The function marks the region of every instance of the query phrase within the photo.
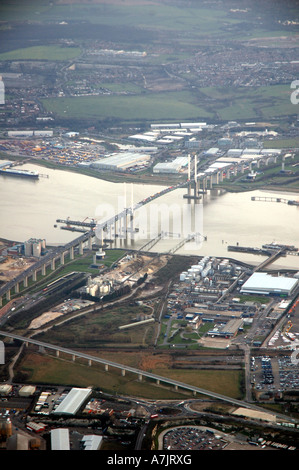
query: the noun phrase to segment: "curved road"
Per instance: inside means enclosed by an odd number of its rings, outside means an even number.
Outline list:
[[[291,419],[283,415],[266,410],[253,404],[248,403],[244,401],[235,399],[191,385],[159,375],[151,373],[125,365],[114,362],[94,356],[48,343],[21,336],[10,333],[4,331],[0,331],[1,336],[7,337],[34,344],[43,347],[75,356],[99,363],[136,374],[140,376],[146,377],[156,381],[162,382],[187,390],[212,397],[229,403],[239,407],[245,407],[257,411],[266,412],[275,416],[279,416],[288,421],[296,423],[298,420]]]

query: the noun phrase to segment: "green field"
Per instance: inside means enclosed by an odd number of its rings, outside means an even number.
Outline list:
[[[19,49],[14,50],[0,54],[0,61],[13,60],[43,60],[56,61],[68,60],[73,59],[78,56],[81,52],[80,48],[76,47],[69,48],[67,47],[54,46],[35,46]]]
[[[296,113],[296,109],[289,99],[292,91],[288,85],[274,85],[272,86],[250,87],[240,87],[218,88],[213,87],[201,88],[200,92],[213,101],[210,104],[210,109],[217,113],[220,119],[227,120],[245,120],[256,119],[261,120],[284,116],[291,115]]]
[[[181,31],[192,29],[192,33],[202,35],[207,33],[212,34],[218,33],[222,31],[224,25],[236,24],[240,23],[240,19],[235,19],[228,15],[224,8],[204,8],[200,6],[185,8],[179,6],[175,6],[162,4],[154,4],[150,5],[142,1],[140,5],[129,4],[125,5],[119,4],[115,5],[106,3],[74,3],[70,5],[57,4],[57,2],[52,3],[44,0],[39,1],[33,0],[23,2],[17,11],[14,5],[7,0],[1,3],[0,14],[3,21],[20,20],[57,21],[66,20],[89,21],[97,24],[129,26],[136,26],[145,28]]]
[[[84,362],[77,358],[76,362],[72,362],[68,356],[58,359],[52,356],[39,355],[29,351],[22,359],[18,366],[18,374],[21,374],[22,382],[45,384],[66,385],[84,387],[90,386],[99,387],[106,392],[156,399],[160,399],[173,398],[178,399],[187,393],[181,390],[175,391],[170,387],[162,387],[149,380],[138,381],[135,375],[128,373],[123,378],[119,371],[111,369],[107,372],[104,371],[104,367],[100,365],[89,366]],[[234,398],[240,399],[240,385],[242,372],[229,370],[179,370],[162,368],[154,371],[156,374],[173,379]]]
[[[292,138],[288,139],[283,139],[267,140],[263,142],[263,147],[266,148],[299,148],[299,138]]]
[[[205,118],[212,117],[212,114],[203,108],[194,104],[194,97],[190,92],[166,93],[158,93],[124,96],[94,96],[66,98],[43,99],[42,103],[46,110],[62,117],[69,118],[76,118],[79,114],[81,118],[104,120],[110,118],[132,121],[138,120],[138,121],[174,119],[186,119]]]
[[[220,33],[223,37],[244,40],[244,21],[246,26],[246,39],[253,37],[261,37],[281,35],[288,35],[287,31],[277,25],[276,29],[271,28],[267,30],[256,22],[256,14],[263,16],[263,10],[258,8],[252,12],[250,8],[248,13],[243,16],[236,15],[220,4],[215,3],[211,8],[204,4],[189,3],[187,9],[184,4],[174,5],[157,2],[152,3],[141,1],[137,4],[123,1],[116,4],[91,0],[83,3],[77,2],[66,4],[44,0],[37,0],[15,1],[5,0],[0,4],[0,16],[3,21],[61,21],[62,17],[66,21],[86,21],[95,24],[103,24],[113,26],[122,26],[143,28],[148,30],[165,31],[188,32],[182,39],[185,43],[200,38],[212,37]],[[293,11],[289,8],[291,18]],[[295,18],[296,7],[293,7]]]
[[[130,121],[180,120],[195,119],[247,120],[266,120],[271,118],[291,115],[295,113],[295,107],[290,100],[291,89],[286,85],[273,85],[275,86],[227,88],[203,88],[190,91],[147,93],[132,95],[110,95],[43,99],[42,103],[46,110],[61,118],[76,118],[79,114],[82,119],[96,119],[100,120],[115,119]],[[112,90],[128,89],[127,83],[108,87]],[[137,86],[130,89],[137,91]]]

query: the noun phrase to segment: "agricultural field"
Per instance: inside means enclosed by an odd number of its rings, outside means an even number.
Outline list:
[[[45,109],[57,116],[67,118],[76,118],[80,111],[80,116],[86,119],[95,119],[99,120],[114,119],[124,121],[135,121],[139,122],[161,120],[172,120],[175,115],[176,120],[202,119],[241,120],[249,119],[268,120],[277,117],[287,116],[294,113],[294,107],[290,100],[291,90],[289,86],[278,85],[266,87],[248,87],[223,89],[219,88],[204,88],[187,91],[162,91],[158,93],[138,93],[138,89],[133,95],[123,95],[75,97],[50,98],[42,99],[42,103]],[[110,86],[109,89],[129,89],[126,83]]]
[[[49,45],[50,46],[35,46],[18,49],[3,53],[0,54],[0,61],[15,60],[35,60],[58,61],[70,60],[80,55],[81,51],[80,48],[76,47],[71,48],[54,45],[53,46]]]
[[[192,119],[212,117],[212,114],[208,111],[194,103],[194,96],[188,92],[166,92],[162,93],[147,93],[138,95],[122,96],[107,96],[51,98],[42,100],[43,105],[47,111],[59,116],[66,118],[77,118],[80,112],[81,118],[103,120],[111,118],[129,121],[165,120],[173,119],[174,115],[178,119]]]
[[[209,104],[211,112],[214,111],[218,115],[220,119],[229,120],[237,120],[252,119],[265,120],[288,115],[294,113],[294,107],[291,102],[290,97],[292,91],[288,85],[274,85],[272,86],[251,87],[219,88],[213,87],[205,88],[201,88],[200,92],[209,98]]]

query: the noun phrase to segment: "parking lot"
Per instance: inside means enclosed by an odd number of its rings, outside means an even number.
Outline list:
[[[219,435],[208,429],[196,426],[191,427],[189,426],[182,426],[170,430],[164,434],[163,441],[163,448],[169,450],[222,450],[229,443]]]
[[[271,391],[279,392],[291,390],[299,390],[299,365],[293,361],[291,354],[287,354],[279,357],[257,356],[252,358],[251,367],[251,381],[257,391]]]

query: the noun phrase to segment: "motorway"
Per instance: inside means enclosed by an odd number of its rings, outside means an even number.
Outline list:
[[[103,364],[111,367],[136,374],[140,377],[138,378],[145,377],[153,380],[158,383],[163,382],[167,384],[172,385],[176,388],[180,388],[204,395],[227,402],[235,406],[248,408],[260,412],[265,412],[264,409],[253,404],[240,400],[235,399],[207,390],[188,384],[162,376],[131,367],[94,356],[70,349],[53,345],[52,344],[13,334],[5,331],[0,331],[0,335],[6,337],[19,340],[26,343],[31,343],[36,345],[42,347],[69,354],[74,357],[80,357],[92,362]],[[273,415],[297,424],[297,420],[269,411],[266,412]]]
[[[70,242],[64,245],[55,248],[55,249],[48,253],[40,259],[29,268],[21,273],[13,279],[7,282],[7,283],[0,287],[0,297],[4,296],[9,290],[15,287],[15,285],[23,281],[26,277],[30,277],[35,272],[41,269],[43,265],[49,264],[52,260],[57,258],[74,247],[87,241],[90,237],[95,235],[95,232],[99,233],[103,229],[108,226],[115,223],[116,220],[131,214],[139,208],[148,203],[170,192],[186,185],[186,182],[174,186],[168,187],[141,201],[131,208],[126,208],[118,214],[115,215],[109,219],[96,225],[95,231],[91,230],[87,231],[86,232]]]

